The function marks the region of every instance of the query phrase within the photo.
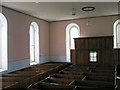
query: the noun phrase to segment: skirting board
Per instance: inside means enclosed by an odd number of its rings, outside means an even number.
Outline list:
[[[67,56],[50,56],[50,62],[67,62],[66,57]]]

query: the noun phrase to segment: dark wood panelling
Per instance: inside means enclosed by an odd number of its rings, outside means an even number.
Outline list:
[[[98,56],[97,54],[98,58],[97,56],[98,62],[93,64],[109,65],[113,65],[118,64],[120,63],[120,49],[113,49],[113,36],[103,36],[101,37],[89,37],[75,38],[75,61],[73,61],[77,63],[75,64],[92,64],[94,63],[90,63],[89,60],[89,52],[92,50],[94,50],[98,52]]]
[[[73,64],[75,64],[75,50],[70,50],[70,56],[72,65]]]
[[[114,49],[114,56],[115,64],[120,64],[120,49]]]

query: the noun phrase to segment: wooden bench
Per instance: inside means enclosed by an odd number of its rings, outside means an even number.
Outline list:
[[[84,81],[80,80],[73,80],[75,81],[70,84],[70,85],[83,86],[91,87],[102,88],[107,88],[114,89],[115,88],[114,84],[110,82],[98,81],[94,81],[82,80]]]
[[[75,75],[80,75],[84,72],[74,71],[61,71],[58,73],[62,74]]]
[[[109,88],[110,89],[102,88],[90,87],[85,87],[87,86],[81,87],[83,86],[78,86],[73,90],[113,90],[115,89],[111,89]]]
[[[88,68],[68,68],[70,67],[66,68],[63,70],[68,71],[81,71],[81,72],[85,71],[89,71]]]
[[[2,88],[6,88],[11,86],[17,83],[18,82],[22,81],[26,78],[24,77],[0,77],[1,81],[0,79],[1,82],[0,83],[2,84]]]
[[[99,81],[100,81],[113,82],[114,84],[114,77],[101,76],[87,76],[83,79],[86,80]]]
[[[82,80],[84,78],[82,76],[78,75],[71,75],[59,74],[55,74],[50,76],[51,77],[57,78],[61,78],[65,79],[63,78],[68,79],[77,79]]]
[[[88,69],[89,67],[90,66],[80,65],[72,65],[67,68],[74,69]]]
[[[115,71],[113,70],[105,70],[93,69],[92,72],[95,72],[100,73],[98,72],[107,73],[115,73]]]
[[[99,73],[93,72],[85,72],[82,74],[86,75],[90,76],[88,75],[93,76],[106,76],[111,77],[115,77],[115,74],[113,73],[109,73],[97,72]]]
[[[0,77],[0,79],[2,82],[7,81],[7,82],[12,81],[17,82],[22,80],[26,78],[27,77]]]
[[[57,84],[53,84],[41,82],[39,82],[33,85],[31,85],[26,89],[29,90],[62,90],[60,89],[65,90],[74,90],[75,87],[73,86],[63,85]]]
[[[3,81],[5,82],[0,82],[0,85],[2,85],[2,88],[6,88],[10,86],[15,84],[17,82],[11,81]]]
[[[5,74],[1,76],[4,77],[27,77],[25,78],[30,77],[36,74],[34,74],[34,73],[32,74]]]
[[[49,77],[47,78],[42,80],[41,82],[53,83],[60,84],[69,85],[73,80],[64,79],[58,78]]]
[[[7,80],[9,81],[12,81],[12,79],[13,78],[15,78],[15,79],[20,77],[24,79],[22,79],[18,80],[18,79],[14,82],[11,84],[13,85],[8,85],[6,83],[7,88],[3,88],[2,90],[10,90],[14,89],[15,90],[19,89],[23,90],[29,86],[31,84],[33,84],[45,78],[51,74],[58,72],[58,70],[59,70],[63,69],[67,67],[67,64],[65,63],[61,63],[63,64],[59,63],[55,64],[55,65],[51,63],[49,64],[50,63],[45,64],[45,67],[43,63],[43,65],[35,65],[28,68],[23,69],[12,72],[11,73],[2,75],[4,78],[9,77],[10,79]],[[6,79],[1,83],[4,83],[4,85],[6,81],[8,84],[9,84]],[[39,72],[36,72],[37,69]],[[42,70],[42,74],[41,72]]]

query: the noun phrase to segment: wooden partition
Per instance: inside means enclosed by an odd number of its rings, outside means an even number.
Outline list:
[[[120,61],[120,49],[115,50],[113,47],[113,36],[102,36],[100,37],[87,37],[75,38],[75,61],[71,61],[74,62],[76,63],[74,64],[78,64],[80,65],[82,64],[87,65],[91,64],[100,65],[113,65],[118,64],[120,63],[119,59]],[[89,62],[90,57],[89,53],[90,55],[90,51],[97,51],[97,61],[99,62],[93,63]]]
[[[71,49],[73,50],[70,50],[70,59],[72,64],[76,64],[75,59],[75,50]]]

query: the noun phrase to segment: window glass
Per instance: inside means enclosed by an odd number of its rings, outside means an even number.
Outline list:
[[[30,29],[30,60],[33,62],[35,62],[35,36],[34,33],[35,35],[35,30],[33,26],[31,24]]]
[[[114,23],[114,48],[120,48],[120,19],[118,20]]]
[[[90,51],[90,62],[97,62],[97,52],[95,51]]]
[[[70,62],[70,51],[71,49],[75,49],[74,38],[76,38],[80,37],[80,29],[78,25],[74,23],[71,23],[67,25],[66,30],[66,58],[67,62]]]
[[[75,49],[74,37],[75,38],[79,37],[79,31],[77,27],[73,26],[70,30],[70,49]]]
[[[120,24],[118,24],[117,27],[117,38],[116,36],[117,40],[117,43],[120,44]]]
[[[30,65],[39,64],[39,30],[38,26],[36,22],[32,22],[30,26],[29,34],[30,36]]]
[[[0,14],[0,72],[3,71],[7,70],[8,68],[8,54],[7,41],[7,20],[5,16],[1,13]]]

